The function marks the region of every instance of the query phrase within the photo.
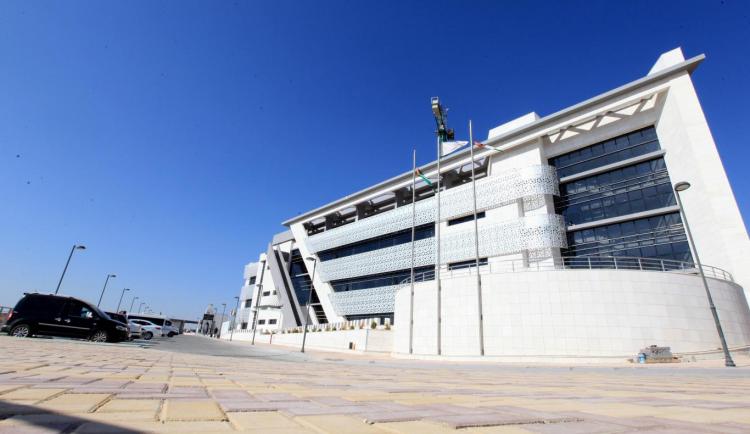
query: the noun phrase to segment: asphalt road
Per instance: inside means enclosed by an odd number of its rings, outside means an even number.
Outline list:
[[[737,358],[738,368],[724,368],[719,365],[709,367],[704,364],[627,365],[615,366],[581,365],[560,365],[521,363],[500,363],[449,361],[434,361],[399,359],[393,359],[383,355],[344,354],[331,352],[313,351],[309,353],[300,353],[299,349],[285,346],[251,345],[247,341],[234,342],[192,335],[180,335],[172,338],[164,338],[154,339],[152,349],[188,354],[275,360],[291,362],[305,362],[319,364],[337,364],[351,366],[375,366],[399,369],[430,369],[455,371],[458,376],[462,371],[475,372],[479,371],[526,372],[541,372],[565,374],[570,371],[634,377],[644,381],[652,377],[729,377],[746,378],[750,367],[750,358],[744,357]]]
[[[270,348],[266,345],[258,346],[251,345],[247,342],[230,342],[223,340],[192,335],[179,335],[171,338],[161,338],[153,340],[154,344],[151,348],[159,350],[188,354],[207,355],[226,357],[270,358],[291,361],[301,361],[310,359],[307,355],[288,347]]]

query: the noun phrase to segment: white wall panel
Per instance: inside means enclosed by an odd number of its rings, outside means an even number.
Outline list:
[[[597,357],[634,357],[640,349],[650,345],[668,346],[676,353],[716,350],[720,345],[701,279],[697,276],[664,272],[620,270],[561,270],[557,271],[523,272],[482,275],[485,347],[486,356],[538,358]],[[442,340],[443,355],[478,356],[476,279],[473,275],[442,280]],[[729,281],[708,278],[729,347],[750,345],[750,310],[741,287]],[[418,282],[415,286],[414,342],[433,342],[437,336],[435,282]],[[395,352],[408,352],[409,285],[397,289]],[[414,354],[436,354],[435,346],[422,348]]]
[[[566,246],[565,229],[561,215],[544,214],[522,217],[510,222],[479,225],[480,255],[489,257],[503,255],[529,249],[558,248]],[[330,281],[411,268],[411,242],[395,246],[326,261],[321,261],[318,267],[321,277],[325,281]],[[469,260],[475,256],[473,228],[467,228],[461,231],[450,233],[441,238],[441,260],[442,264]],[[435,237],[415,241],[415,267],[435,264]]]
[[[341,292],[334,292],[330,294],[331,301],[337,314],[341,316],[348,315],[376,314],[393,312],[395,303],[395,292],[401,285],[386,286]]]
[[[543,195],[559,195],[557,176],[554,168],[546,165],[532,165],[521,168],[507,169],[497,174],[476,181],[477,199],[477,207],[479,211],[493,208],[510,203],[520,198]],[[412,224],[412,205],[407,205],[308,237],[305,242],[310,252],[317,252],[409,228]],[[441,192],[441,222],[473,211],[471,183]],[[416,225],[428,224],[435,221],[436,198],[432,197],[416,203]]]

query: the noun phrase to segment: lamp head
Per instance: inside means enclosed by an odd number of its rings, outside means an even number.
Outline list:
[[[86,246],[84,245],[77,245],[76,244],[75,249],[80,250],[85,250],[86,248]]]
[[[116,274],[109,274],[108,277],[112,278],[116,278],[117,277]]]
[[[691,184],[687,182],[683,181],[681,182],[679,182],[674,185],[674,190],[678,192],[681,192],[686,190],[690,188]]]
[[[130,289],[128,288],[124,288],[123,291],[130,291]]]
[[[316,258],[312,256],[309,256],[304,259],[311,261],[316,261]]]

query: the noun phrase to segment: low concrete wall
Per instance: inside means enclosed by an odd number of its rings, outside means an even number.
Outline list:
[[[642,348],[653,344],[670,347],[674,353],[716,350],[720,344],[701,279],[697,276],[673,273],[620,270],[561,270],[482,275],[485,357],[506,360],[573,360],[585,358],[632,357]],[[441,318],[441,357],[480,356],[479,321],[476,275],[442,280]],[[729,347],[750,346],[750,311],[741,287],[728,281],[708,279]],[[413,347],[413,356],[437,356],[438,334],[436,282],[421,282],[415,285]],[[409,332],[410,288],[406,286],[396,292],[394,354],[409,354]]]
[[[353,350],[360,352],[377,352],[390,353],[393,348],[393,330],[363,328],[363,329],[317,332],[307,332],[306,348],[339,351],[351,351],[350,342],[354,346]],[[254,342],[295,347],[301,347],[303,333],[289,333],[269,335],[258,332]],[[234,332],[233,341],[252,341],[252,330],[243,330]],[[229,339],[228,333],[221,338]]]

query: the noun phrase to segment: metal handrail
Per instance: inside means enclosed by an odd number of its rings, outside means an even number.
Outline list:
[[[692,262],[679,261],[666,259],[616,256],[589,256],[587,257],[568,257],[550,258],[540,261],[532,261],[520,259],[496,261],[492,261],[479,267],[480,274],[492,274],[516,272],[573,270],[592,270],[605,269],[666,272],[684,274],[698,274],[697,266]],[[459,267],[441,266],[441,277],[454,277],[472,275],[476,266],[472,263],[465,266]],[[702,267],[704,274],[708,277],[734,282],[732,275],[724,269],[703,264]],[[415,274],[415,282],[435,279],[435,271],[432,270]],[[406,277],[400,284],[407,284],[411,282],[411,277]]]

